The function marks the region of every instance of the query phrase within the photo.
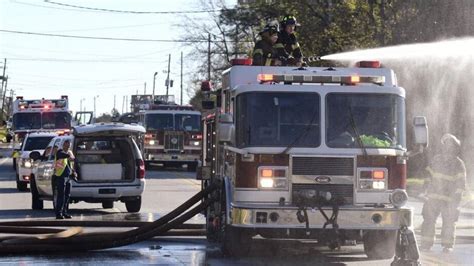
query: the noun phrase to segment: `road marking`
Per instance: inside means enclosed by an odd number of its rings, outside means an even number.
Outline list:
[[[189,177],[184,175],[180,173],[177,173],[177,176],[181,178],[187,182],[192,184],[192,185],[197,187],[201,187],[201,183],[199,182],[200,183],[196,183],[197,180],[190,180]]]
[[[3,165],[6,161],[10,159],[11,158],[4,158],[0,160],[0,165]]]

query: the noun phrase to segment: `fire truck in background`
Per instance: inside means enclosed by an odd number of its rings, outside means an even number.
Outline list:
[[[201,113],[197,111],[191,106],[185,106],[174,104],[174,96],[170,95],[132,95],[131,102],[131,108],[133,112],[123,115],[118,121],[128,123],[136,122],[144,126],[146,130],[143,149],[145,162],[148,167],[153,163],[161,164],[165,167],[186,165],[189,171],[195,171],[198,165],[201,152],[201,141],[202,137],[201,128]]]
[[[303,68],[250,66],[250,59],[234,59],[232,67],[223,73],[221,89],[211,92],[207,82],[202,88],[208,98],[203,101],[203,107],[212,111],[203,121],[203,141],[202,166],[198,168],[197,177],[202,180],[203,188],[217,183],[220,188],[211,195],[215,200],[206,211],[208,238],[219,242],[223,252],[232,255],[240,255],[251,250],[252,237],[256,235],[271,239],[311,239],[335,249],[342,245],[363,242],[365,252],[370,259],[390,259],[397,252],[394,263],[417,262],[418,251],[412,228],[412,209],[404,207],[408,198],[405,190],[407,174],[407,158],[415,152],[407,152],[406,135],[405,90],[397,85],[396,75],[391,69],[381,68],[379,62],[361,62],[355,67],[311,67]],[[420,152],[428,144],[426,117],[414,117],[415,141]],[[216,95],[216,108],[209,95]]]
[[[17,96],[15,101],[13,102],[12,115],[12,123],[11,127],[14,134],[13,141],[14,152],[13,165],[14,169],[16,166],[16,158],[23,139],[28,132],[39,131],[47,131],[52,132],[63,131],[69,131],[71,128],[71,115],[69,109],[68,96],[63,95],[60,99],[48,99],[26,100],[21,96]]]

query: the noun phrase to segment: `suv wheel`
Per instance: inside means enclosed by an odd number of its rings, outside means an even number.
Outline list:
[[[114,202],[112,201],[106,201],[102,202],[102,207],[105,209],[110,209],[114,207]]]
[[[27,189],[28,183],[24,181],[20,181],[19,179],[19,175],[17,174],[16,173],[16,177],[17,189],[20,191],[27,191]]]
[[[39,197],[39,193],[36,186],[33,174],[31,177],[30,184],[30,188],[32,199],[32,209],[35,210],[42,210],[44,207],[43,200],[40,200]]]
[[[138,197],[138,198],[134,200],[130,200],[125,202],[126,208],[128,212],[139,212],[141,208],[141,197]]]

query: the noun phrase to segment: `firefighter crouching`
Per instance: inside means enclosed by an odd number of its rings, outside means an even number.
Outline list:
[[[253,53],[253,65],[260,66],[272,66],[281,65],[281,62],[277,58],[277,52],[274,47],[274,45],[278,38],[278,25],[267,24],[264,28],[259,34],[261,36],[261,40],[257,41],[254,48]]]
[[[422,212],[424,220],[422,224],[421,232],[422,238],[420,247],[422,251],[426,251],[430,250],[434,243],[435,237],[435,226],[437,218],[441,212],[442,220],[442,230],[441,232],[443,251],[448,253],[452,251],[455,240],[455,225],[459,215],[459,208],[462,195],[465,189],[466,179],[466,168],[464,162],[459,158],[460,148],[460,142],[453,134],[445,134],[441,139],[442,149],[442,153],[435,156],[427,169],[429,177],[426,181],[426,200]]]

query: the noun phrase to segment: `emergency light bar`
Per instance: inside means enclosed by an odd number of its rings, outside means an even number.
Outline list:
[[[360,76],[356,75],[348,76],[334,76],[302,75],[285,75],[263,74],[258,74],[257,79],[262,83],[273,82],[277,83],[281,82],[302,83],[335,83],[349,85],[353,85],[357,83],[371,83],[381,85],[385,83],[385,76]]]

